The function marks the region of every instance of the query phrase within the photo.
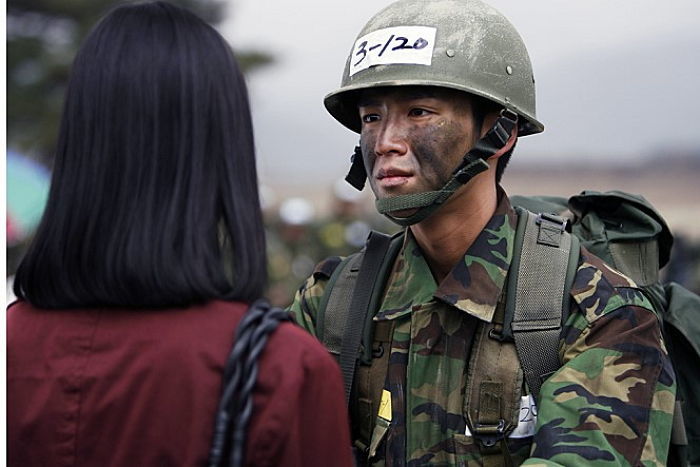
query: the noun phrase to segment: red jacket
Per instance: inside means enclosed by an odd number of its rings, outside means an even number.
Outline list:
[[[247,308],[244,304],[216,301],[206,305],[158,311],[112,310],[39,310],[24,302],[14,303],[7,311],[7,445],[9,466],[205,466],[213,434],[214,417],[221,389],[221,373],[232,344],[236,325]],[[254,391],[254,412],[249,426],[246,460],[250,466],[352,466],[350,442],[341,374],[334,360],[313,337],[291,323],[283,323],[272,335],[260,360],[258,382]]]

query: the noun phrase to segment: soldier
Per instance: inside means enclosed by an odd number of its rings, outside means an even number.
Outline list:
[[[374,405],[363,381],[356,381],[349,403],[359,463],[375,465],[641,465],[666,463],[676,385],[654,310],[633,282],[582,248],[570,289],[570,314],[558,335],[561,368],[543,381],[536,398],[508,344],[498,339],[503,323],[505,292],[518,246],[514,244],[517,215],[499,182],[518,138],[544,131],[536,117],[534,80],[527,51],[517,31],[499,12],[477,0],[400,0],[375,15],[359,34],[346,63],[341,88],[324,98],[329,114],[361,137],[348,180],[357,187],[363,186],[365,174],[376,197],[377,209],[405,228],[403,243],[389,272],[384,293],[373,320],[375,337],[388,328],[388,364],[381,377],[370,369],[370,386],[381,379],[381,402]],[[290,308],[299,324],[315,334],[321,300],[336,259],[320,263],[295,298]],[[522,403],[513,410],[506,410],[514,400]]]
[[[279,206],[277,219],[268,221],[267,242],[269,283],[265,295],[274,306],[285,306],[301,281],[313,271],[315,262],[324,257],[320,252],[314,222],[316,214],[314,206],[307,200],[301,197],[293,197],[284,200]]]
[[[318,235],[320,242],[322,254],[319,259],[330,256],[347,256],[363,246],[371,230],[376,230],[385,232],[397,230],[395,225],[387,219],[373,211],[366,212],[363,193],[350,186],[344,178],[339,178],[333,185],[330,212],[327,217],[319,221]]]

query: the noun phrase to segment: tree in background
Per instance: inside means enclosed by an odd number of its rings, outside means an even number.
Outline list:
[[[122,2],[111,0],[7,0],[7,145],[50,165],[65,91],[72,61],[82,40],[101,16],[114,6]],[[223,0],[169,0],[175,4],[186,7],[214,26],[220,23],[224,18],[227,2]],[[273,60],[269,54],[257,51],[240,51],[236,54],[244,72],[269,63]]]

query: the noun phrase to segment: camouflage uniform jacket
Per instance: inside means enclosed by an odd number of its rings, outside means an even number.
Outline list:
[[[560,350],[563,366],[545,381],[541,389],[534,435],[508,439],[509,450],[515,462],[530,465],[665,465],[671,429],[675,392],[675,377],[661,337],[658,319],[650,304],[634,283],[583,249],[572,289],[572,311],[561,333]],[[391,350],[385,388],[390,391],[391,407],[390,423],[373,464],[377,465],[483,465],[477,442],[469,435],[464,412],[465,384],[471,344],[478,323],[492,321],[513,256],[513,242],[517,216],[503,192],[495,213],[463,258],[440,284],[436,283],[416,241],[409,231],[387,283],[386,293],[374,321],[394,320]],[[298,292],[290,308],[298,323],[314,334],[315,314],[327,280],[319,274],[312,276]]]

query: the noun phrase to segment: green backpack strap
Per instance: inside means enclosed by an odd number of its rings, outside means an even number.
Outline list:
[[[363,250],[344,259],[336,268],[330,278],[321,299],[317,319],[317,335],[331,353],[337,356],[345,382],[346,400],[349,402],[358,358],[363,349],[362,360],[372,361],[372,332],[371,319],[381,297],[391,265],[401,243],[402,234],[391,237],[380,232],[372,231]]]
[[[346,312],[351,299],[360,265],[364,257],[364,250],[353,254],[345,258],[337,265],[329,279],[321,299],[316,319],[316,333],[318,338],[336,359],[340,355]]]
[[[376,285],[380,268],[388,251],[391,239],[388,235],[373,231],[370,234],[365,247],[365,252],[355,284],[349,309],[345,319],[345,329],[341,345],[339,364],[344,377],[346,401],[349,401],[365,322],[368,316],[369,306],[373,291]]]
[[[514,256],[508,281],[506,305],[506,323],[510,323],[510,327],[526,383],[536,401],[543,381],[561,366],[559,355],[559,340],[562,324],[567,318],[570,305],[570,290],[577,267],[579,254],[579,243],[577,238],[566,231],[566,218],[550,214],[534,214],[522,208],[516,208],[519,216],[515,239]]]

